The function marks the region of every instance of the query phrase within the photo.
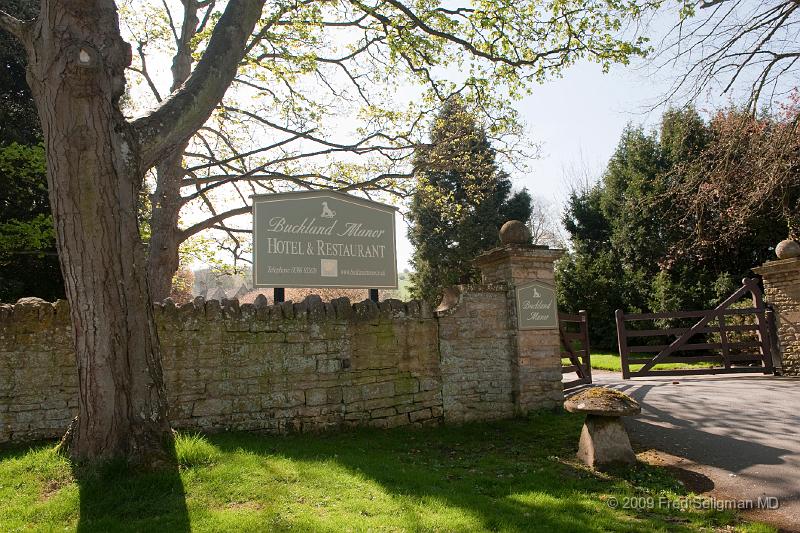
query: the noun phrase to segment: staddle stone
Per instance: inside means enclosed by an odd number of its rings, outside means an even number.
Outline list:
[[[782,241],[776,246],[775,250],[776,256],[780,259],[788,259],[798,257],[800,257],[800,243],[794,240],[787,239]]]
[[[568,398],[565,402],[564,407],[569,412],[603,416],[631,416],[641,413],[641,407],[632,397],[615,390],[602,387],[591,387]]]
[[[616,465],[635,464],[636,458],[625,428],[619,417],[606,417],[594,415],[588,415],[582,430],[579,445],[577,456],[580,460],[592,468],[599,470],[603,470]]]
[[[570,397],[565,403],[565,409],[571,412],[587,414],[579,442],[578,458],[592,468],[602,470],[617,464],[632,464],[636,462],[636,457],[632,449],[628,435],[620,417],[635,415],[641,413],[641,407],[633,398],[618,391],[600,387],[593,387]]]
[[[503,224],[499,234],[500,240],[502,245],[513,244],[530,244],[531,235],[527,226],[522,222],[518,220],[510,220]]]

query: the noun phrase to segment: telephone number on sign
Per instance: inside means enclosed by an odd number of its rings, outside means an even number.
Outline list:
[[[271,266],[268,268],[268,272],[274,274],[317,274],[319,268],[313,267],[304,267],[300,266],[290,267],[274,267]]]

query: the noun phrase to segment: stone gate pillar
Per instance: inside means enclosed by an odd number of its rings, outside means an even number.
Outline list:
[[[512,372],[515,413],[523,415],[535,409],[560,406],[563,402],[563,394],[560,349],[554,281],[554,261],[562,255],[564,251],[526,244],[530,236],[526,226],[520,221],[508,221],[500,230],[501,246],[484,252],[473,261],[482,273],[482,283],[487,284],[503,283],[507,285],[507,303],[510,329],[515,333],[513,337]]]
[[[781,363],[783,375],[800,375],[800,257],[792,257],[773,261],[769,261],[752,271],[762,276],[765,289],[765,299],[774,309],[777,326],[780,350],[782,354]]]

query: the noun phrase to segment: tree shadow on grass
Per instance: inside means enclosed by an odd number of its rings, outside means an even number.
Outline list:
[[[77,532],[146,531],[190,532],[190,523],[185,492],[177,463],[154,470],[144,470],[131,467],[124,463],[111,463],[97,467],[73,466],[73,475],[79,487],[80,506]]]
[[[390,497],[405,499],[397,504],[397,512],[403,513],[404,523],[413,529],[430,529],[430,508],[439,504],[458,509],[477,519],[482,529],[520,531],[621,531],[683,530],[683,525],[662,513],[654,512],[620,511],[602,503],[610,491],[619,494],[631,489],[620,477],[599,477],[552,454],[574,455],[581,424],[580,416],[546,414],[536,422],[518,420],[488,424],[470,424],[462,427],[415,430],[406,428],[392,431],[359,431],[322,436],[262,437],[244,434],[227,434],[208,437],[218,448],[227,453],[242,452],[260,455],[268,462],[271,458],[289,459],[301,463],[328,462],[378,484]],[[666,478],[654,479],[652,467],[641,465],[624,474],[637,485],[661,490]],[[356,516],[371,512],[368,508],[347,509]],[[676,483],[668,490],[680,490]]]
[[[21,524],[31,530],[50,530],[60,523],[71,524],[78,511],[77,532],[155,531],[188,532],[190,528],[184,489],[176,462],[159,470],[146,471],[129,467],[121,462],[92,467],[77,465],[59,457],[54,441],[39,441],[20,444],[0,444],[0,464],[4,465],[1,482],[19,484],[22,488],[19,502],[1,502],[13,507],[26,504],[29,511]],[[74,496],[60,492],[63,487],[73,484],[77,485],[79,501],[75,503]]]

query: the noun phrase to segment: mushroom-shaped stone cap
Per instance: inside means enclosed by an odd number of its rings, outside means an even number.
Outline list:
[[[627,395],[618,391],[612,389],[601,387],[593,387],[575,394],[566,400],[564,406],[567,411],[575,413],[579,413],[603,416],[629,416],[641,413],[641,407],[634,399]]]

